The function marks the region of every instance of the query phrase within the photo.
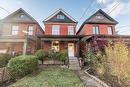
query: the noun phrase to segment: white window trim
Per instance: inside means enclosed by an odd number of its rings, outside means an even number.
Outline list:
[[[68,26],[68,35],[74,35],[74,26]]]
[[[22,18],[20,19],[24,18],[25,15],[24,14],[20,14],[19,17],[20,18]]]
[[[64,19],[66,17],[63,15],[57,15],[57,19]]]
[[[17,25],[13,25],[11,31],[11,35],[18,35],[19,31],[19,26]]]
[[[92,30],[93,28],[92,32],[93,30],[93,34],[100,34],[100,31],[99,26],[93,26]]]
[[[111,35],[113,34],[113,31],[112,26],[108,26],[107,29],[108,34]]]
[[[58,41],[52,41],[52,46],[51,47],[53,50],[58,52],[60,49],[60,42]],[[53,45],[55,44],[53,43],[58,44],[57,46]]]
[[[52,25],[52,35],[60,35],[60,26],[58,25]],[[56,29],[57,29],[57,30],[56,31]]]
[[[97,15],[96,18],[96,19],[100,19],[100,20],[105,18],[101,15]]]
[[[32,25],[29,25],[28,28],[28,35],[33,35],[34,31],[34,29]],[[30,30],[31,29],[33,30]]]

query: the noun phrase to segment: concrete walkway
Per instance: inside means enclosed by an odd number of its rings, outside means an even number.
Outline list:
[[[100,84],[100,83],[96,81],[86,74],[85,75],[84,71],[78,71],[77,74],[78,74],[80,78],[83,82],[85,85],[85,87],[106,87]]]

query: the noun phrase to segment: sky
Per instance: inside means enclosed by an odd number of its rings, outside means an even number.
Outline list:
[[[27,12],[35,19],[38,21],[42,28],[43,27],[44,29],[44,24],[41,22],[45,19],[52,14],[57,10],[60,8],[61,8],[65,11],[75,19],[78,21],[77,27],[77,31],[78,30],[82,23],[89,17],[93,14],[99,9],[101,9],[107,13],[113,18],[120,23],[116,26],[116,32],[117,30],[118,34],[125,35],[130,35],[130,0],[0,0],[0,19],[2,19],[7,16],[11,13],[15,11],[20,8],[22,8]],[[6,9],[8,11],[3,10],[2,8]]]

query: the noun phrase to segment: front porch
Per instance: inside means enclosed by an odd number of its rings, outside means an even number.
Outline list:
[[[62,52],[67,51],[67,56],[68,56],[67,60],[67,64],[70,69],[74,69],[74,70],[78,69],[78,70],[80,69],[79,58],[79,37],[75,35],[65,36],[55,36],[49,35],[51,36],[45,35],[41,37],[41,49],[45,50],[46,51],[50,51],[48,50],[54,49],[55,51]]]
[[[45,36],[41,37],[41,49],[43,49],[47,51],[51,49],[53,49],[57,51],[67,51],[68,55],[68,58],[78,57],[79,59],[79,38],[76,36],[71,36],[73,35],[69,36],[56,36],[52,35],[54,36],[50,35],[51,36],[47,35],[43,35]]]

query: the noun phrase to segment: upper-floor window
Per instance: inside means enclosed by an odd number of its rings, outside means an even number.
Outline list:
[[[52,28],[52,35],[59,35],[60,33],[60,26],[58,25],[53,25]]]
[[[93,26],[93,34],[99,34],[99,26]]]
[[[101,15],[97,15],[96,18],[97,19],[103,19],[105,18]]]
[[[19,17],[20,18],[24,18],[24,14],[20,14]]]
[[[68,35],[74,35],[74,27],[72,26],[68,26]]]
[[[107,29],[108,34],[111,35],[113,34],[113,31],[112,26],[108,26]]]
[[[64,15],[57,15],[57,19],[64,19],[65,18]]]
[[[29,26],[28,29],[28,35],[33,35],[33,26]]]
[[[11,31],[12,35],[18,35],[19,30],[19,26],[12,26],[12,33]]]

